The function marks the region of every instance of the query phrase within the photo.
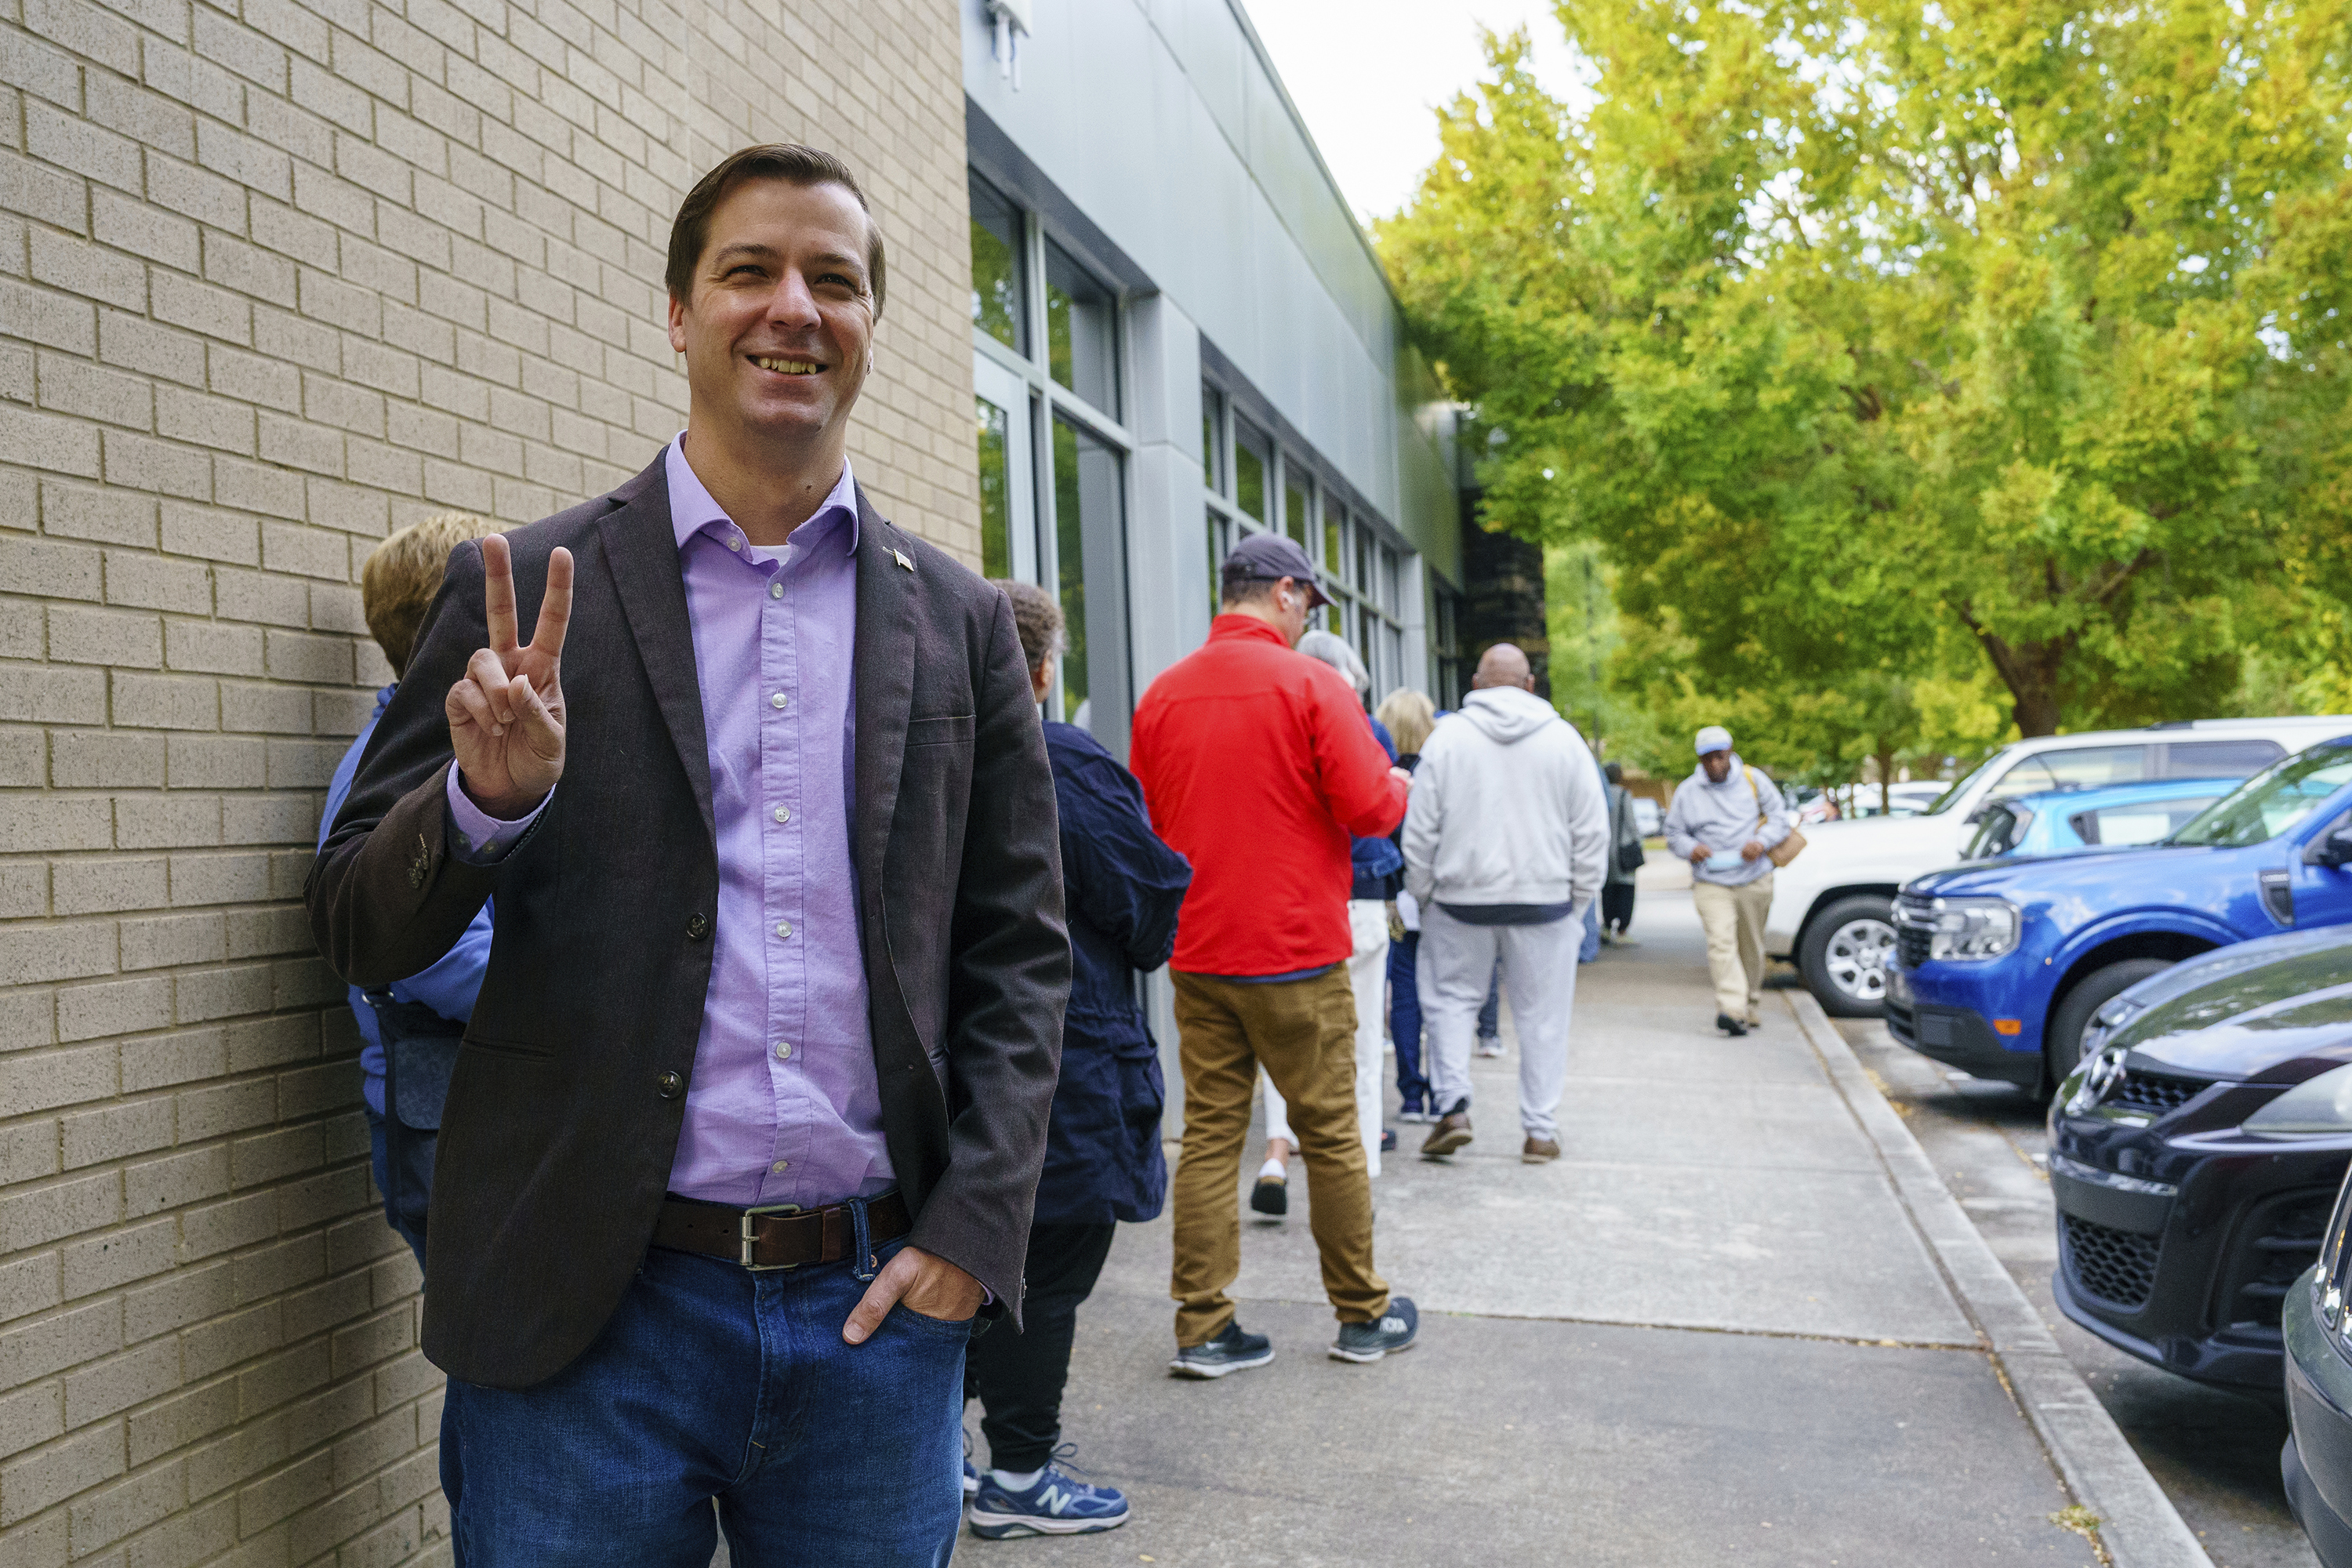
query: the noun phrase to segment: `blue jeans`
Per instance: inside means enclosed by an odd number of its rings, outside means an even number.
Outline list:
[[[961,1408],[969,1323],[932,1320],[898,1306],[864,1345],[845,1344],[841,1327],[867,1286],[846,1262],[756,1274],[718,1258],[651,1247],[615,1314],[589,1350],[547,1383],[515,1392],[449,1380],[442,1429],[441,1468],[459,1568],[573,1564],[637,1568],[708,1568],[721,1526],[737,1568],[843,1563],[940,1568],[949,1561],[961,1517]],[[885,1262],[904,1239],[873,1249]]]
[[[1422,1062],[1423,1020],[1418,993],[1416,966],[1420,932],[1409,931],[1402,939],[1391,942],[1388,960],[1388,978],[1391,989],[1390,1025],[1396,1055],[1398,1089],[1407,1109],[1424,1105],[1430,1089]]]

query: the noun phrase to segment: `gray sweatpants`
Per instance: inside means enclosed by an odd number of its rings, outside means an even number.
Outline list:
[[[1479,926],[1455,920],[1433,902],[1423,907],[1423,929],[1416,972],[1423,1016],[1428,1074],[1435,1109],[1449,1110],[1470,1094],[1469,1064],[1475,1022],[1497,960],[1519,1047],[1520,1121],[1528,1136],[1558,1141],[1557,1110],[1563,1090],[1580,946],[1585,934],[1581,918],[1570,917],[1538,925]]]

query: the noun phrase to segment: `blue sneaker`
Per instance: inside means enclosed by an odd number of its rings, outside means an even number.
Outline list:
[[[982,1482],[982,1474],[968,1457],[963,1460],[962,1490],[967,1500],[977,1493]]]
[[[1016,1494],[999,1484],[992,1472],[983,1474],[970,1510],[970,1525],[974,1535],[992,1540],[1034,1534],[1075,1534],[1104,1531],[1122,1526],[1129,1517],[1129,1504],[1118,1489],[1076,1480],[1050,1461],[1033,1486]]]

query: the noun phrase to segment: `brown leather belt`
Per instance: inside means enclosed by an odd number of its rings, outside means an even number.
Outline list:
[[[652,1239],[653,1246],[725,1258],[754,1270],[778,1269],[848,1259],[856,1244],[852,1207],[846,1203],[813,1210],[744,1208],[674,1197],[665,1199]],[[876,1244],[903,1237],[912,1229],[912,1217],[902,1194],[893,1191],[867,1202],[867,1240]]]

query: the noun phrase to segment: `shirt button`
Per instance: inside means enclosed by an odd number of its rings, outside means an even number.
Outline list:
[[[789,701],[785,693],[778,692],[772,695],[771,700],[772,707],[779,710],[785,709]]]
[[[686,929],[690,939],[698,942],[706,938],[709,930],[709,922],[704,914],[698,912],[689,917]]]
[[[790,813],[788,807],[779,806],[774,813],[774,820],[781,824],[790,822]]]
[[[769,595],[772,599],[781,599],[783,595],[783,587],[782,584],[772,582],[769,588]]]
[[[665,1100],[674,1100],[683,1092],[684,1081],[681,1076],[675,1071],[666,1070],[656,1076],[655,1082],[657,1094]]]
[[[772,1171],[780,1173],[785,1172],[789,1166],[789,1161],[778,1160],[772,1164]]]
[[[789,921],[778,922],[776,929],[777,935],[782,939],[789,939],[793,933],[793,929]]]
[[[779,1042],[775,1047],[775,1054],[779,1059],[789,1059],[792,1054],[792,1047],[789,1042]]]
[[[744,546],[744,541],[739,537],[730,536],[726,541],[728,548],[731,551],[740,552]]]

